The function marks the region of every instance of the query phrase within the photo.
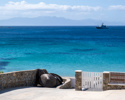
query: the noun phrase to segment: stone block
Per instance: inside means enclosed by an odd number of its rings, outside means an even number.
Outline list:
[[[80,70],[76,70],[75,73],[75,90],[80,91],[82,90],[82,71]]]

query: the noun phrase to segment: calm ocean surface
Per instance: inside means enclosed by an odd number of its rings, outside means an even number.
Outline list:
[[[0,27],[0,70],[6,72],[16,71],[23,70],[28,70],[40,68],[44,68],[48,70],[50,72],[56,73],[63,76],[74,76],[75,72],[75,70],[92,71],[98,72],[109,71],[118,71],[125,72],[125,26],[109,26],[109,29],[105,29],[101,30],[97,29],[93,26],[73,27],[41,27],[43,26],[37,27],[11,27],[5,26],[7,27]]]

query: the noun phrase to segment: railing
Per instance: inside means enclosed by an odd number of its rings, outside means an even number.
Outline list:
[[[102,91],[103,83],[103,73],[99,72],[82,72],[82,90],[87,90],[85,89],[92,91]]]
[[[117,72],[110,72],[109,75],[109,83],[112,84],[124,84],[125,86],[125,73]]]

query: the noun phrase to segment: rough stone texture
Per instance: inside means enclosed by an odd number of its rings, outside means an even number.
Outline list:
[[[107,90],[108,89],[107,85],[108,87],[109,79],[109,72],[104,73],[106,72],[104,72],[103,75],[103,90]]]
[[[63,76],[63,81],[64,83],[63,84],[56,87],[56,88],[61,89],[70,89],[71,87],[71,79],[69,78],[64,78]]]
[[[76,70],[75,73],[75,90],[77,90],[81,91],[82,89],[82,71],[80,70]]]
[[[125,84],[121,85],[115,84],[110,84],[109,81],[109,72],[104,72],[103,75],[103,90],[107,90],[120,89],[125,89]]]
[[[30,70],[26,71],[21,71],[6,73],[0,74],[0,90],[8,88],[16,87],[25,86],[35,86],[36,80],[36,76],[37,70]]]
[[[21,71],[6,73],[0,74],[0,90],[2,90],[8,88],[20,87],[25,86],[37,86],[36,82],[37,76],[38,69],[37,71],[37,69],[35,70]],[[61,85],[56,88],[63,89],[67,89],[71,88],[71,82],[70,78],[63,78],[63,80],[64,84]],[[49,73],[44,69],[39,70],[42,71],[46,73]]]

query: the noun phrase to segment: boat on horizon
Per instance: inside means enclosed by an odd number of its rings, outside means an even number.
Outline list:
[[[103,24],[95,28],[100,29],[108,29],[108,27],[102,23]]]

